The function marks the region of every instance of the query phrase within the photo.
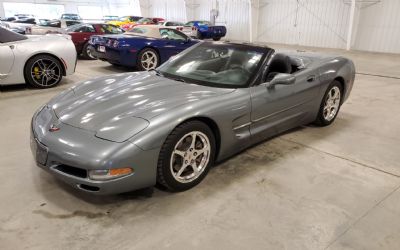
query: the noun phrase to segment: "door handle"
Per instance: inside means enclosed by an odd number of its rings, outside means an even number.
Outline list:
[[[10,50],[11,49],[14,49],[16,47],[13,45],[9,45]]]
[[[309,76],[307,78],[307,82],[313,82],[316,78],[316,76],[314,75]]]

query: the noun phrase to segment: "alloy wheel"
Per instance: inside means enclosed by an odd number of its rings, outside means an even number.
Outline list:
[[[31,71],[31,76],[34,82],[40,86],[45,87],[49,87],[53,85],[57,84],[61,77],[62,72],[61,69],[57,63],[52,60],[48,59],[38,59],[32,64]]]
[[[208,137],[203,133],[199,131],[194,131],[184,135],[176,144],[172,153],[170,161],[170,169],[173,176],[178,182],[182,183],[186,183],[191,182],[196,179],[202,174],[206,167],[210,159],[211,151],[211,145]]]
[[[144,52],[141,57],[141,64],[144,69],[148,71],[157,67],[158,61],[157,54],[156,56],[155,52],[149,50],[149,51]]]
[[[327,95],[324,106],[323,111],[323,115],[325,120],[330,121],[335,117],[339,109],[341,99],[341,95],[339,87],[335,86],[331,88]]]

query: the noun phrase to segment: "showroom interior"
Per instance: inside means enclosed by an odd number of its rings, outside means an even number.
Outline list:
[[[35,0],[0,0],[0,179],[0,249],[400,249],[400,0]]]

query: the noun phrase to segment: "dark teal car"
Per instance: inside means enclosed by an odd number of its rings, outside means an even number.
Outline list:
[[[110,35],[92,36],[90,40],[90,48],[91,54],[96,58],[118,66],[135,67],[139,70],[150,70],[154,69],[166,61],[171,57],[199,42],[198,40],[192,39],[176,29],[155,25],[141,25],[134,28],[129,32],[119,35]]]

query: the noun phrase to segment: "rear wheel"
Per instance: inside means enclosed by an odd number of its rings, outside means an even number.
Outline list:
[[[150,48],[145,48],[147,49],[143,49],[138,55],[137,61],[137,65],[138,69],[144,71],[148,71],[156,68],[157,67],[158,67],[160,60],[158,54],[155,50]]]
[[[55,57],[47,55],[38,55],[28,60],[24,69],[24,73],[26,81],[32,86],[38,88],[48,88],[56,86],[62,79],[63,73],[62,67],[59,61]]]
[[[220,37],[214,37],[213,39],[214,41],[218,41],[222,38]]]
[[[83,47],[82,51],[82,55],[85,59],[89,60],[93,60],[97,59],[91,54],[90,46],[89,48],[89,44],[87,41]]]
[[[187,190],[195,186],[201,182],[207,174],[214,161],[215,151],[215,139],[211,130],[207,125],[199,121],[192,121],[183,124],[175,128],[167,138],[160,152],[157,170],[157,182],[171,191],[182,191]]]
[[[326,126],[331,124],[336,118],[340,109],[341,103],[342,93],[343,89],[341,83],[335,80],[328,86],[327,91],[326,91],[321,103],[320,108],[315,124],[321,126]]]

